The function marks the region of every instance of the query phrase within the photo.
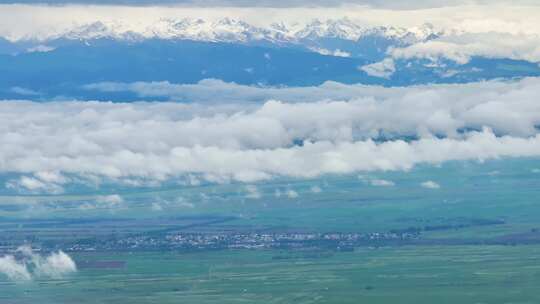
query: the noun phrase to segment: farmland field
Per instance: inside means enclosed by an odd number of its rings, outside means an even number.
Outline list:
[[[368,176],[333,176],[312,180],[278,180],[258,186],[259,197],[251,199],[244,185],[206,185],[150,191],[144,189],[119,191],[124,201],[114,212],[91,209],[81,213],[80,208],[98,194],[2,197],[3,207],[15,198],[20,208],[27,208],[24,218],[18,217],[22,212],[5,209],[0,223],[7,233],[2,235],[2,243],[10,248],[29,242],[42,250],[62,249],[69,253],[79,268],[77,272],[57,279],[36,279],[31,282],[0,281],[1,303],[114,303],[343,303],[534,303],[540,301],[537,287],[540,282],[540,193],[539,180],[535,171],[536,159],[484,162],[450,163],[440,167],[422,167],[408,172],[379,174]],[[358,241],[346,252],[328,243],[303,243],[298,247],[269,245],[260,239],[250,240],[250,233],[292,234],[302,236],[324,233],[373,234],[413,229],[418,232],[413,238],[400,240]],[[194,247],[119,247],[113,243],[101,246],[108,239],[120,240],[139,236],[142,243],[171,235],[219,236],[224,233],[231,236],[218,248],[205,244]],[[373,178],[391,180],[395,185],[391,187],[375,187],[366,182]],[[437,176],[438,190],[420,187],[421,182]],[[37,202],[55,210],[54,216],[43,216],[44,209],[32,210]],[[277,197],[274,192],[294,189],[297,197]],[[235,243],[234,235],[248,235],[246,243]],[[79,243],[94,247],[90,252],[74,245]],[[162,210],[151,210],[154,202],[162,203]],[[86,216],[73,218],[73,211]],[[260,242],[260,248],[251,248],[253,243]],[[311,191],[316,185],[321,191]]]

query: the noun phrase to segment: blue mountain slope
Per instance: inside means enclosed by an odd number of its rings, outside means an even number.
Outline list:
[[[53,51],[44,53],[26,53],[15,56],[0,56],[0,81],[5,88],[14,86],[29,87],[35,90],[66,93],[66,89],[75,88],[79,85],[102,81],[154,81],[165,80],[181,83],[193,83],[206,78],[217,78],[242,84],[295,85],[317,84],[329,79],[361,81],[366,77],[365,73],[357,71],[357,66],[365,64],[364,60],[328,56],[286,48],[282,49],[258,47],[222,43],[159,41],[150,40],[133,44],[129,44],[108,40],[97,40],[88,45],[82,42],[61,47]]]
[[[0,98],[23,98],[25,91],[13,90],[14,87],[25,88],[37,93],[43,98],[58,96],[68,96],[80,98],[105,98],[114,100],[115,96],[105,96],[83,89],[83,85],[100,82],[168,81],[172,83],[195,83],[203,79],[212,78],[248,85],[297,86],[318,85],[329,80],[347,83],[379,84],[388,86],[443,82],[454,83],[486,79],[531,76],[540,76],[540,66],[523,61],[476,58],[464,66],[449,62],[441,62],[436,66],[421,60],[396,62],[396,72],[388,79],[370,76],[358,68],[364,65],[378,61],[383,58],[375,53],[367,53],[362,56],[342,57],[322,55],[318,53],[290,47],[256,46],[241,44],[200,42],[181,40],[148,40],[129,42],[107,39],[87,41],[57,41],[55,50],[44,52],[20,53],[16,55],[0,54]]]

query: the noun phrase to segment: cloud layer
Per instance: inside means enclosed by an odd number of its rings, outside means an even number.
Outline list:
[[[284,2],[279,2],[268,0],[259,0],[255,2],[248,0],[53,0],[46,1],[44,0],[0,0],[0,3],[34,3],[41,4],[45,3],[54,4],[73,4],[77,3],[84,4],[93,4],[108,5],[112,4],[129,5],[141,5],[145,6],[159,4],[178,5],[182,5],[190,7],[281,7],[285,8],[298,7],[333,7],[354,4],[375,7],[379,7],[399,9],[407,9],[430,8],[461,5],[475,3],[480,4],[509,3],[509,0],[492,0],[488,1],[476,0],[477,1],[465,0],[418,0],[413,3],[401,3],[389,0],[291,0]],[[533,5],[537,3],[533,0],[513,0],[512,4]]]
[[[164,19],[191,18],[195,17],[207,20],[213,20],[229,17],[245,21],[256,26],[267,26],[275,22],[282,22],[290,24],[307,23],[314,19],[337,19],[347,17],[361,25],[370,26],[392,26],[409,28],[418,27],[425,23],[432,23],[437,29],[471,33],[488,33],[492,32],[516,34],[538,34],[540,30],[538,16],[540,7],[536,1],[455,1],[451,2],[434,0],[397,3],[396,1],[374,0],[365,1],[299,1],[293,2],[287,1],[287,5],[258,5],[251,1],[244,1],[245,5],[221,6],[161,6],[157,5],[144,7],[132,6],[100,6],[76,5],[58,6],[36,5],[1,5],[0,10],[0,35],[14,39],[31,36],[46,37],[83,25],[99,22],[113,25],[116,30],[123,32],[140,32]],[[229,3],[241,3],[238,1],[231,1]],[[276,0],[268,3],[277,4]],[[217,5],[221,1],[214,1]]]
[[[480,57],[521,60],[532,62],[540,62],[540,34],[515,34],[490,32],[488,33],[462,33],[445,36],[425,42],[420,42],[404,48],[398,48],[389,50],[389,54],[396,59],[426,59],[437,62],[442,58],[448,59],[460,64],[468,63],[474,57]],[[382,66],[391,59],[387,59],[379,63],[372,64],[372,66]]]
[[[253,87],[227,83],[217,80],[205,80],[193,85],[180,85],[164,82],[123,84],[119,83],[103,83],[90,85],[86,88],[106,92],[133,92],[142,98],[165,97],[174,101],[192,101],[205,104],[203,113],[199,104],[177,105],[143,105],[103,106],[93,110],[101,112],[108,108],[109,114],[119,112],[124,108],[134,115],[142,115],[139,110],[147,109],[146,117],[170,109],[167,120],[175,122],[174,129],[178,132],[189,127],[198,131],[196,143],[203,145],[220,145],[218,140],[212,138],[205,142],[203,134],[220,132],[219,138],[235,146],[263,148],[273,148],[291,144],[294,139],[327,140],[353,140],[392,134],[412,136],[431,134],[454,136],[462,129],[480,129],[485,125],[500,134],[517,135],[534,135],[540,120],[540,109],[536,101],[540,86],[540,78],[530,78],[513,82],[496,81],[456,85],[428,85],[403,88],[386,88],[375,86],[351,85],[329,82],[317,87],[289,88]],[[257,143],[259,137],[250,139],[248,143],[239,143],[240,134],[227,136],[223,131],[236,132],[247,124],[252,125],[252,130],[264,135],[264,143]],[[73,112],[81,111],[81,105],[73,104]],[[183,139],[191,138],[189,134],[182,135]],[[86,104],[86,109],[94,108],[91,104]]]
[[[231,95],[248,96],[246,89],[259,98],[280,96],[283,101],[219,104],[219,96],[195,86],[187,87],[193,97],[204,91],[200,99],[213,99],[213,103],[119,103],[80,102],[76,101],[42,103],[19,101],[2,101],[0,105],[0,171],[24,174],[20,179],[7,182],[6,187],[53,192],[70,180],[62,174],[94,175],[115,178],[144,178],[162,180],[175,176],[195,174],[209,181],[235,180],[249,182],[271,178],[275,176],[314,177],[325,174],[380,170],[407,170],[420,163],[436,164],[450,160],[487,159],[503,157],[540,157],[540,139],[536,127],[540,122],[540,106],[537,101],[540,79],[525,79],[517,82],[490,82],[460,85],[438,85],[398,88],[348,86],[332,83],[315,88],[250,88],[216,82],[216,93],[226,88]],[[182,95],[185,87],[159,83],[158,87],[164,89],[164,94]],[[147,86],[157,94],[153,84],[138,84],[136,88],[145,91]],[[325,99],[339,94],[342,100]]]

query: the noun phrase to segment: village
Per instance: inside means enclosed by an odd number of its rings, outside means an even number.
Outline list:
[[[261,233],[257,232],[249,233],[173,233],[161,235],[146,235],[130,236],[104,241],[95,242],[88,240],[78,242],[66,248],[65,251],[118,251],[183,250],[189,251],[198,250],[243,249],[321,249],[341,251],[349,251],[358,246],[379,246],[389,244],[398,244],[402,242],[418,239],[421,234],[417,231],[403,231],[397,232],[353,233],[295,233],[291,232],[283,233]]]

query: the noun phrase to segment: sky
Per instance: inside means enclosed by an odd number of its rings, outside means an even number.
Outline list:
[[[289,2],[279,1],[279,6],[249,1],[250,6],[243,2],[217,2],[207,6],[196,1],[196,4],[168,5],[158,2],[148,2],[146,7],[137,6],[136,2],[120,5],[116,2],[103,2],[101,6],[91,2],[69,2],[72,4],[60,5],[55,0],[54,5],[32,4],[5,4],[0,7],[0,31],[36,31],[43,27],[63,26],[99,20],[125,20],[134,27],[166,17],[186,17],[211,18],[232,17],[248,21],[256,25],[265,25],[275,22],[306,22],[315,18],[323,19],[349,17],[361,22],[374,25],[417,26],[429,21],[440,28],[451,28],[464,29],[470,32],[485,31],[488,26],[496,31],[517,32],[538,32],[540,5],[537,1],[491,1],[487,2],[469,1],[450,2],[430,1],[421,2],[413,1],[415,5],[408,5],[409,1],[396,5],[396,1],[383,1],[347,3],[321,1],[324,6],[314,5],[312,1],[306,2]]]
[[[178,5],[208,7],[313,7],[319,6],[324,7],[331,7],[351,5],[352,4],[386,8],[403,9],[433,8],[437,7],[454,6],[466,4],[491,4],[498,3],[518,5],[537,5],[539,2],[532,0],[515,0],[511,1],[507,0],[430,0],[404,1],[382,0],[301,0],[280,1],[262,0],[258,1],[244,0],[53,0],[0,0],[0,3],[10,4],[14,3],[25,4],[44,4],[44,3],[56,5],[61,4],[88,4],[113,5],[117,4],[122,5],[153,5],[157,4],[168,5]]]

